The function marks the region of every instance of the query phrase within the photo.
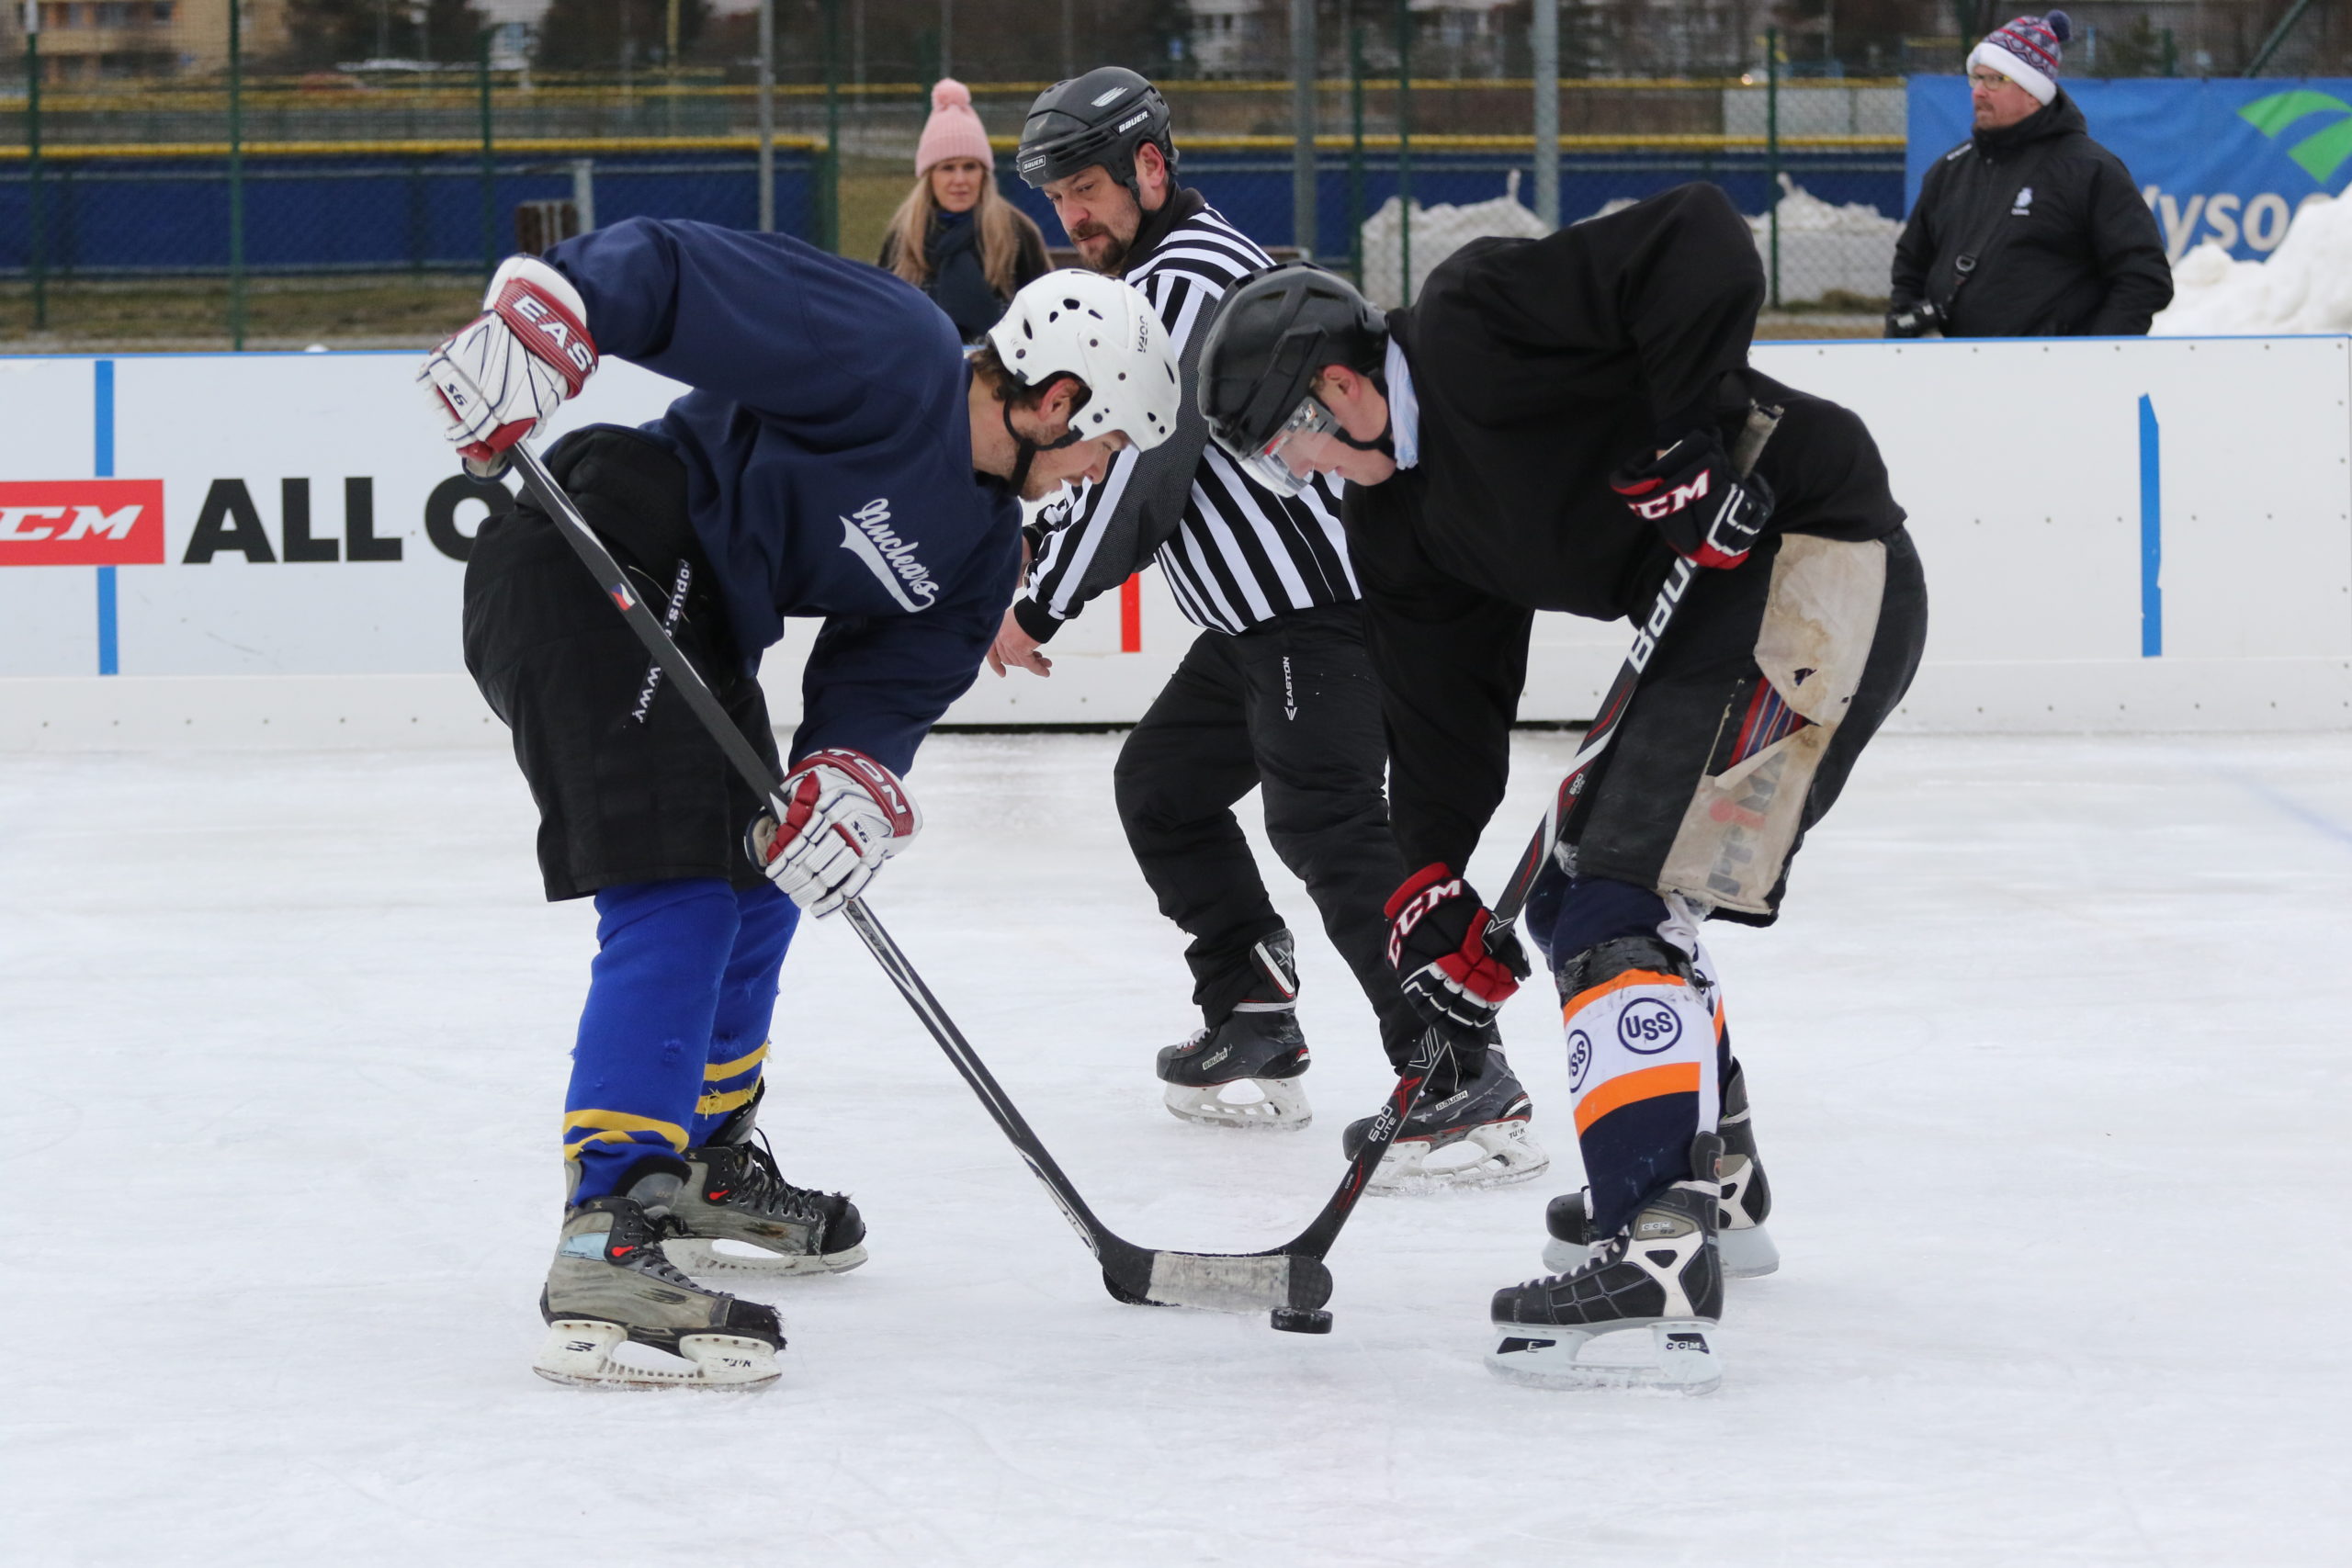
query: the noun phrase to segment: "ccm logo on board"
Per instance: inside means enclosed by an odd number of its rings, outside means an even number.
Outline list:
[[[164,561],[164,483],[156,479],[94,479],[0,482],[0,566],[104,565],[156,564]]]

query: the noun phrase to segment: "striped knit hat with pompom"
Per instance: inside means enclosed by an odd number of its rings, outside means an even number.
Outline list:
[[[2072,37],[2071,20],[2063,11],[2052,10],[2044,17],[2020,16],[1986,37],[1970,54],[1967,64],[1972,69],[1981,64],[1998,72],[2026,89],[2041,105],[2048,106],[2055,96],[2061,68],[2061,46]]]

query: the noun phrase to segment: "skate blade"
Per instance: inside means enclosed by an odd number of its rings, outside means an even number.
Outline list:
[[[709,1239],[671,1237],[662,1244],[664,1254],[673,1265],[690,1276],[775,1279],[808,1277],[845,1272],[867,1262],[868,1255],[862,1243],[835,1253],[818,1255],[771,1252],[752,1243],[727,1240],[725,1245],[744,1250],[720,1250],[720,1242]]]
[[[1485,1358],[1489,1371],[1508,1382],[1551,1390],[1620,1389],[1697,1395],[1717,1389],[1722,1371],[1713,1347],[1714,1325],[1697,1320],[1658,1320],[1646,1325],[1600,1330],[1498,1323],[1493,1325],[1497,1340]]]
[[[1781,1258],[1776,1246],[1761,1224],[1739,1228],[1719,1230],[1717,1237],[1718,1254],[1724,1275],[1728,1279],[1759,1278],[1777,1272],[1781,1264]]]
[[[1761,1226],[1752,1226],[1735,1231],[1718,1232],[1718,1256],[1725,1279],[1759,1278],[1778,1271],[1781,1255]],[[1544,1272],[1554,1275],[1572,1273],[1590,1260],[1591,1248],[1555,1238],[1547,1242],[1543,1253]]]
[[[757,1393],[777,1382],[781,1373],[772,1348],[763,1341],[738,1336],[711,1333],[682,1336],[680,1356],[671,1357],[645,1346],[630,1346],[623,1326],[600,1320],[554,1320],[532,1369],[541,1378],[560,1385],[592,1391],[678,1391]],[[634,1353],[626,1359],[620,1353],[626,1346]]]
[[[1511,1185],[1532,1179],[1549,1168],[1549,1154],[1531,1140],[1526,1121],[1515,1119],[1476,1126],[1441,1141],[1425,1138],[1399,1139],[1390,1149],[1366,1185],[1368,1192],[1401,1196],[1473,1190]]]
[[[1255,1131],[1295,1131],[1309,1125],[1313,1114],[1297,1079],[1245,1078],[1220,1085],[1197,1088],[1170,1084],[1164,1087],[1164,1105],[1174,1116],[1195,1124]],[[1227,1090],[1254,1089],[1256,1100],[1235,1100],[1223,1098]]]

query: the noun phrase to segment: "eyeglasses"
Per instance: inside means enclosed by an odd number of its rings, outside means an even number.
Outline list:
[[[2007,76],[1996,73],[1984,71],[1973,71],[1967,74],[1972,85],[1989,91],[1996,91],[2003,87],[2014,85]]]
[[[1309,476],[1295,472],[1283,455],[1296,442],[1317,435],[1329,435],[1341,428],[1336,417],[1318,399],[1312,396],[1304,399],[1280,429],[1253,452],[1235,455],[1243,468],[1259,482],[1283,495],[1301,494],[1307,486]]]

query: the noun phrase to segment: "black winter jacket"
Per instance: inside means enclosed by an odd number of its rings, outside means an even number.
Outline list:
[[[1533,609],[1561,610],[1607,621],[1650,604],[1674,558],[1655,528],[1634,517],[1607,482],[1611,471],[1705,422],[1733,438],[1752,400],[1783,405],[1786,417],[1756,467],[1776,494],[1772,529],[1863,540],[1890,535],[1904,522],[1873,440],[1856,414],[1747,367],[1765,276],[1747,224],[1717,186],[1690,184],[1538,240],[1476,240],[1437,267],[1414,306],[1388,313],[1389,329],[1405,354],[1419,407],[1419,463],[1380,485],[1346,487],[1343,513],[1380,676],[1392,746],[1391,794],[1397,838],[1408,864],[1463,863],[1502,795]]]
[[[932,276],[922,288],[955,323],[959,338],[967,344],[977,341],[1003,316],[1010,300],[989,284],[978,242],[978,225],[971,215],[933,212],[926,247]],[[1041,233],[1032,220],[1016,211],[1020,252],[1013,272],[1016,290],[1051,268]],[[886,234],[876,263],[886,270],[893,270],[897,248],[895,234]]]
[[[2010,128],[1976,133],[1928,169],[1917,201],[1897,243],[1890,299],[1893,312],[1927,299],[1943,312],[1946,336],[1969,337],[2141,335],[2173,297],[2169,265],[2156,223],[2121,160],[2087,136],[2082,111],[2062,89],[2051,104]],[[1973,253],[1981,263],[1962,285],[1957,260]]]

